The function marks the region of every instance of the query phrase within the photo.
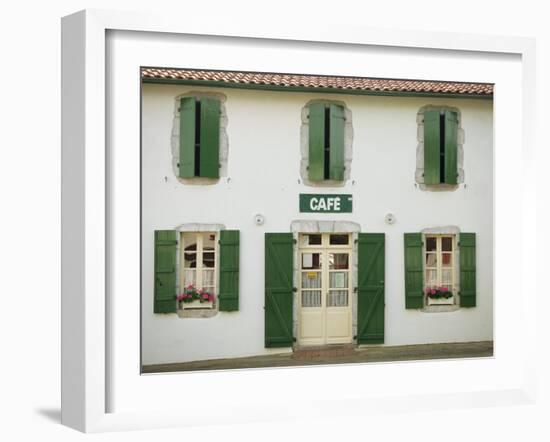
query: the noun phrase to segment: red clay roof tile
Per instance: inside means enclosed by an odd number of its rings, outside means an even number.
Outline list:
[[[142,68],[141,73],[143,79],[174,80],[189,80],[209,82],[213,81],[231,84],[268,85],[292,88],[338,89],[364,91],[382,92],[423,93],[438,94],[458,94],[468,96],[493,96],[493,84],[487,83],[474,83],[392,79],[310,75],[228,71],[219,71],[184,69],[146,68]]]

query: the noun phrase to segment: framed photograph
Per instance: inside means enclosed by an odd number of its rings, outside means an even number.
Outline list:
[[[533,342],[535,306],[526,300],[535,283],[534,269],[525,264],[535,249],[534,204],[529,189],[534,179],[526,167],[533,159],[534,42],[528,39],[413,32],[392,33],[336,26],[330,36],[311,27],[291,29],[218,28],[199,21],[184,26],[168,17],[100,11],[85,11],[63,18],[63,367],[62,422],[81,431],[100,431],[350,415],[367,415],[382,406],[389,413],[420,405],[425,409],[531,403],[534,391],[534,363],[528,342]],[[522,177],[522,187],[508,177]]]

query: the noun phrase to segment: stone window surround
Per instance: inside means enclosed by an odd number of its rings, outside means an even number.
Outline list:
[[[229,147],[227,131],[228,119],[225,103],[227,99],[224,94],[215,92],[197,91],[191,91],[186,93],[180,94],[174,98],[174,110],[171,137],[172,170],[176,178],[180,183],[184,184],[205,185],[218,183],[221,177],[226,177],[228,173],[228,153]],[[179,159],[180,111],[180,99],[186,97],[201,97],[214,98],[220,100],[220,125],[219,158],[220,165],[219,174],[219,178],[196,177],[190,178],[183,178],[179,177],[179,171],[178,167]]]
[[[465,134],[462,125],[462,117],[459,108],[442,105],[425,105],[419,109],[416,119],[417,123],[417,139],[416,160],[415,181],[422,190],[433,191],[446,191],[459,189],[460,184],[464,183],[465,176],[464,171],[464,151],[463,147],[465,140]],[[452,111],[457,113],[458,124],[457,133],[457,170],[458,176],[456,185],[447,184],[443,183],[430,185],[424,184],[424,112],[433,110],[446,111]]]
[[[343,101],[324,99],[312,99],[305,104],[301,111],[300,146],[300,176],[304,185],[314,187],[343,187],[351,176],[351,168],[353,152],[352,148],[353,140],[352,112]],[[344,128],[344,177],[343,181],[331,180],[316,181],[314,182],[309,180],[308,172],[309,158],[309,105],[314,103],[338,104],[344,108],[345,121]]]
[[[188,223],[178,225],[175,229],[178,233],[178,238],[176,250],[176,283],[177,293],[180,293],[182,288],[179,285],[181,271],[181,264],[180,259],[181,255],[180,244],[180,234],[184,232],[215,232],[218,236],[219,240],[220,231],[225,229],[224,224]],[[216,299],[211,308],[199,309],[177,309],[177,314],[179,318],[209,318],[217,315],[219,311],[219,303],[217,299],[218,292],[216,295]],[[215,254],[216,260],[216,269],[218,269],[215,276],[216,280],[216,287],[219,287],[219,248],[217,253]]]
[[[423,298],[424,307],[419,311],[426,313],[441,313],[458,311],[460,308],[460,247],[457,246],[454,254],[454,258],[456,261],[456,285],[455,283],[456,291],[454,295],[454,305],[427,305],[425,295]],[[425,275],[425,264],[426,242],[426,235],[434,234],[451,235],[455,235],[456,239],[455,243],[458,244],[460,236],[460,229],[456,226],[443,226],[439,227],[432,227],[421,230],[423,247],[422,248],[423,280]]]
[[[293,252],[294,261],[293,268],[293,287],[299,287],[301,269],[299,263],[301,262],[299,258],[298,235],[305,233],[350,233],[352,240],[352,257],[351,282],[354,295],[358,282],[358,249],[357,244],[358,234],[361,230],[361,226],[357,223],[349,221],[335,221],[295,220],[291,222],[291,229],[295,245]],[[352,342],[357,344],[357,296],[352,296]],[[293,298],[293,336],[298,337],[298,298],[297,291]],[[296,341],[293,346],[297,345]]]

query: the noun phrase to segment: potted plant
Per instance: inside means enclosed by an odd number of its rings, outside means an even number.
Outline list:
[[[428,301],[428,305],[448,305],[453,304],[453,294],[451,290],[447,287],[439,287],[435,286],[433,287],[429,287],[425,289],[425,293]]]

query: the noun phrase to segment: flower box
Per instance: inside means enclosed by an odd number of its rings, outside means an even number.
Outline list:
[[[213,304],[213,302],[212,301],[202,302],[199,300],[195,300],[191,302],[180,302],[180,309],[208,309],[212,308]]]
[[[177,296],[177,300],[179,304],[179,307],[181,310],[186,309],[208,309],[212,308],[215,298],[214,294],[209,292],[205,290],[198,290],[192,285],[190,285],[185,288],[183,292]]]
[[[453,305],[454,303],[454,299],[452,296],[449,298],[432,298],[428,297],[427,302],[428,300],[428,305]]]
[[[452,291],[447,287],[442,287],[435,286],[431,287],[427,287],[424,291],[426,296],[427,305],[450,305],[454,304]]]

